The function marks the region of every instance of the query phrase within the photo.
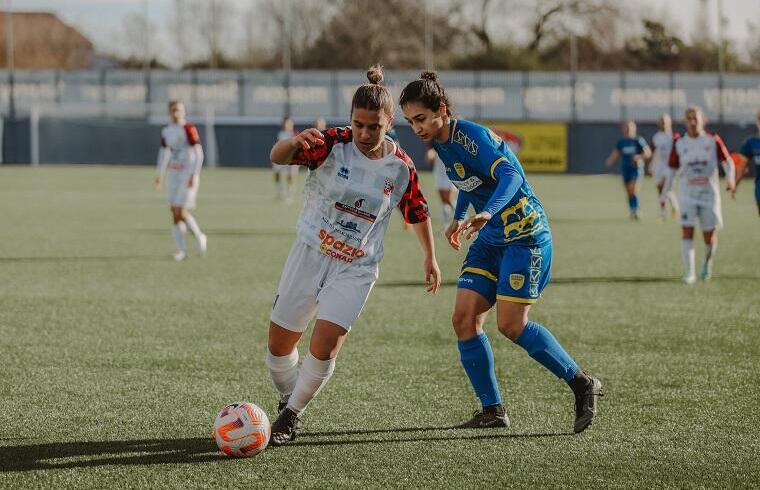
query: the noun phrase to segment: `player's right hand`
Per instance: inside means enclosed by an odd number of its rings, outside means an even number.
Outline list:
[[[445,236],[447,240],[451,247],[458,251],[461,247],[461,243],[459,237],[463,230],[464,221],[453,220],[447,228],[445,232]]]
[[[309,128],[296,135],[293,139],[293,144],[297,151],[302,149],[307,150],[313,147],[324,145],[324,135],[318,130],[314,128]]]

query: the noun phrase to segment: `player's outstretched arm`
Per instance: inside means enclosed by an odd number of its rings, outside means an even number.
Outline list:
[[[155,180],[154,185],[156,189],[160,189],[162,184],[165,173],[171,156],[171,152],[168,147],[162,146],[159,150],[157,159],[156,172],[156,176]]]
[[[431,221],[429,218],[424,221],[412,224],[424,254],[424,268],[425,280],[428,286],[427,291],[433,294],[437,293],[441,282],[441,275],[435,254],[434,239]]]
[[[303,131],[294,137],[279,141],[275,144],[270,152],[270,159],[273,163],[285,165],[291,164],[294,156],[299,150],[308,150],[325,144],[324,135],[318,130],[314,128],[310,128]]]
[[[612,150],[612,151],[605,161],[604,164],[605,167],[609,167],[613,165],[618,159],[620,155],[620,151],[616,148]]]
[[[735,197],[737,181],[736,176],[735,166],[731,156],[721,162],[721,166],[722,166],[725,173],[726,183],[726,189],[731,192],[732,198]]]

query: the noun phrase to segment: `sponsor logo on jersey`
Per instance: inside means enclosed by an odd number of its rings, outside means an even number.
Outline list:
[[[354,203],[355,208],[360,209],[365,201],[364,197],[359,199],[357,199]]]
[[[391,179],[386,177],[385,180],[384,188],[383,192],[385,196],[390,196],[395,188],[395,181]]]
[[[471,155],[476,156],[478,152],[478,146],[473,139],[460,130],[457,130],[455,137],[455,141],[463,146]]]
[[[459,189],[463,191],[470,192],[477,188],[482,184],[482,180],[476,176],[473,176],[465,180],[461,181],[452,180],[452,183]]]
[[[370,213],[362,210],[355,206],[353,206],[340,202],[335,202],[335,208],[340,211],[350,214],[359,218],[370,222],[374,222],[376,220],[377,216]]]
[[[521,274],[510,274],[509,279],[509,283],[512,288],[516,290],[519,290],[524,284],[525,280],[525,276]]]
[[[324,229],[320,229],[319,238],[321,240],[320,249],[321,252],[328,256],[347,263],[352,263],[354,259],[357,259],[365,256],[364,250],[349,245],[342,241],[336,239]]]
[[[466,173],[465,169],[462,163],[458,162],[454,164],[454,169],[458,176],[462,179],[465,177]]]
[[[335,222],[339,225],[339,226],[345,230],[354,232],[361,233],[361,231],[358,227],[358,224],[355,222],[344,220],[340,220],[340,219]]]
[[[338,172],[337,176],[344,179],[348,180],[349,179],[350,169],[344,166],[341,166],[338,171]]]

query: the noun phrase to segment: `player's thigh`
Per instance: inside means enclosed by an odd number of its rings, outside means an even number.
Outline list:
[[[317,296],[317,320],[323,320],[339,326],[348,331],[359,316],[378,277],[378,264],[366,265],[347,265],[332,259],[326,258],[333,261],[334,270],[328,274]]]
[[[504,247],[496,247],[486,244],[482,239],[476,239],[468,250],[457,285],[457,295],[452,319],[452,323],[459,340],[465,340],[482,332],[482,327],[487,311],[492,307],[496,300],[496,293],[499,270]]]
[[[290,252],[286,261],[277,290],[271,315],[272,322],[286,329],[296,332],[303,332],[316,311],[319,288],[320,276],[322,272],[323,261],[329,259],[304,243],[297,240]]]
[[[710,231],[722,229],[723,223],[721,205],[717,200],[712,202],[705,202],[697,206],[697,214],[702,230],[706,232]]]
[[[681,198],[679,203],[680,213],[680,223],[683,228],[691,228],[693,229],[697,222],[699,213],[699,207],[697,202],[687,198]]]
[[[346,338],[349,331],[339,325],[323,319],[318,319],[315,324],[310,343],[310,353],[316,358],[320,360],[328,360],[336,357],[342,346]]]

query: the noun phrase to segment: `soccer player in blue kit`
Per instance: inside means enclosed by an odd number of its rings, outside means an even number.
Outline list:
[[[461,362],[482,407],[473,417],[455,428],[508,427],[509,423],[495,376],[493,352],[483,327],[488,311],[496,304],[498,330],[506,337],[525,350],[534,359],[568,384],[575,396],[576,412],[574,431],[579,434],[589,426],[597,411],[597,397],[601,395],[602,385],[598,379],[583,372],[548,329],[528,319],[528,313],[549,281],[552,256],[552,238],[547,218],[516,157],[501,138],[487,128],[473,122],[453,117],[449,100],[435,73],[427,71],[404,88],[399,101],[405,117],[418,136],[432,144],[445,166],[452,183],[460,189],[453,220],[446,231],[446,236],[453,249],[461,249],[460,234],[470,238],[477,232],[477,238],[469,248],[459,280],[452,322],[457,336]],[[465,219],[470,204],[477,213]]]
[[[604,163],[608,167],[612,166],[620,157],[621,161],[621,171],[629,205],[631,219],[636,220],[640,218],[638,197],[637,192],[638,182],[641,177],[644,161],[650,159],[652,155],[651,150],[643,137],[637,135],[637,128],[634,121],[628,120],[622,124],[622,136]]]
[[[755,197],[759,214],[760,216],[760,112],[758,112],[756,124],[757,126],[757,134],[748,138],[743,144],[740,150],[741,154],[748,159],[748,164],[754,164],[755,168]]]

